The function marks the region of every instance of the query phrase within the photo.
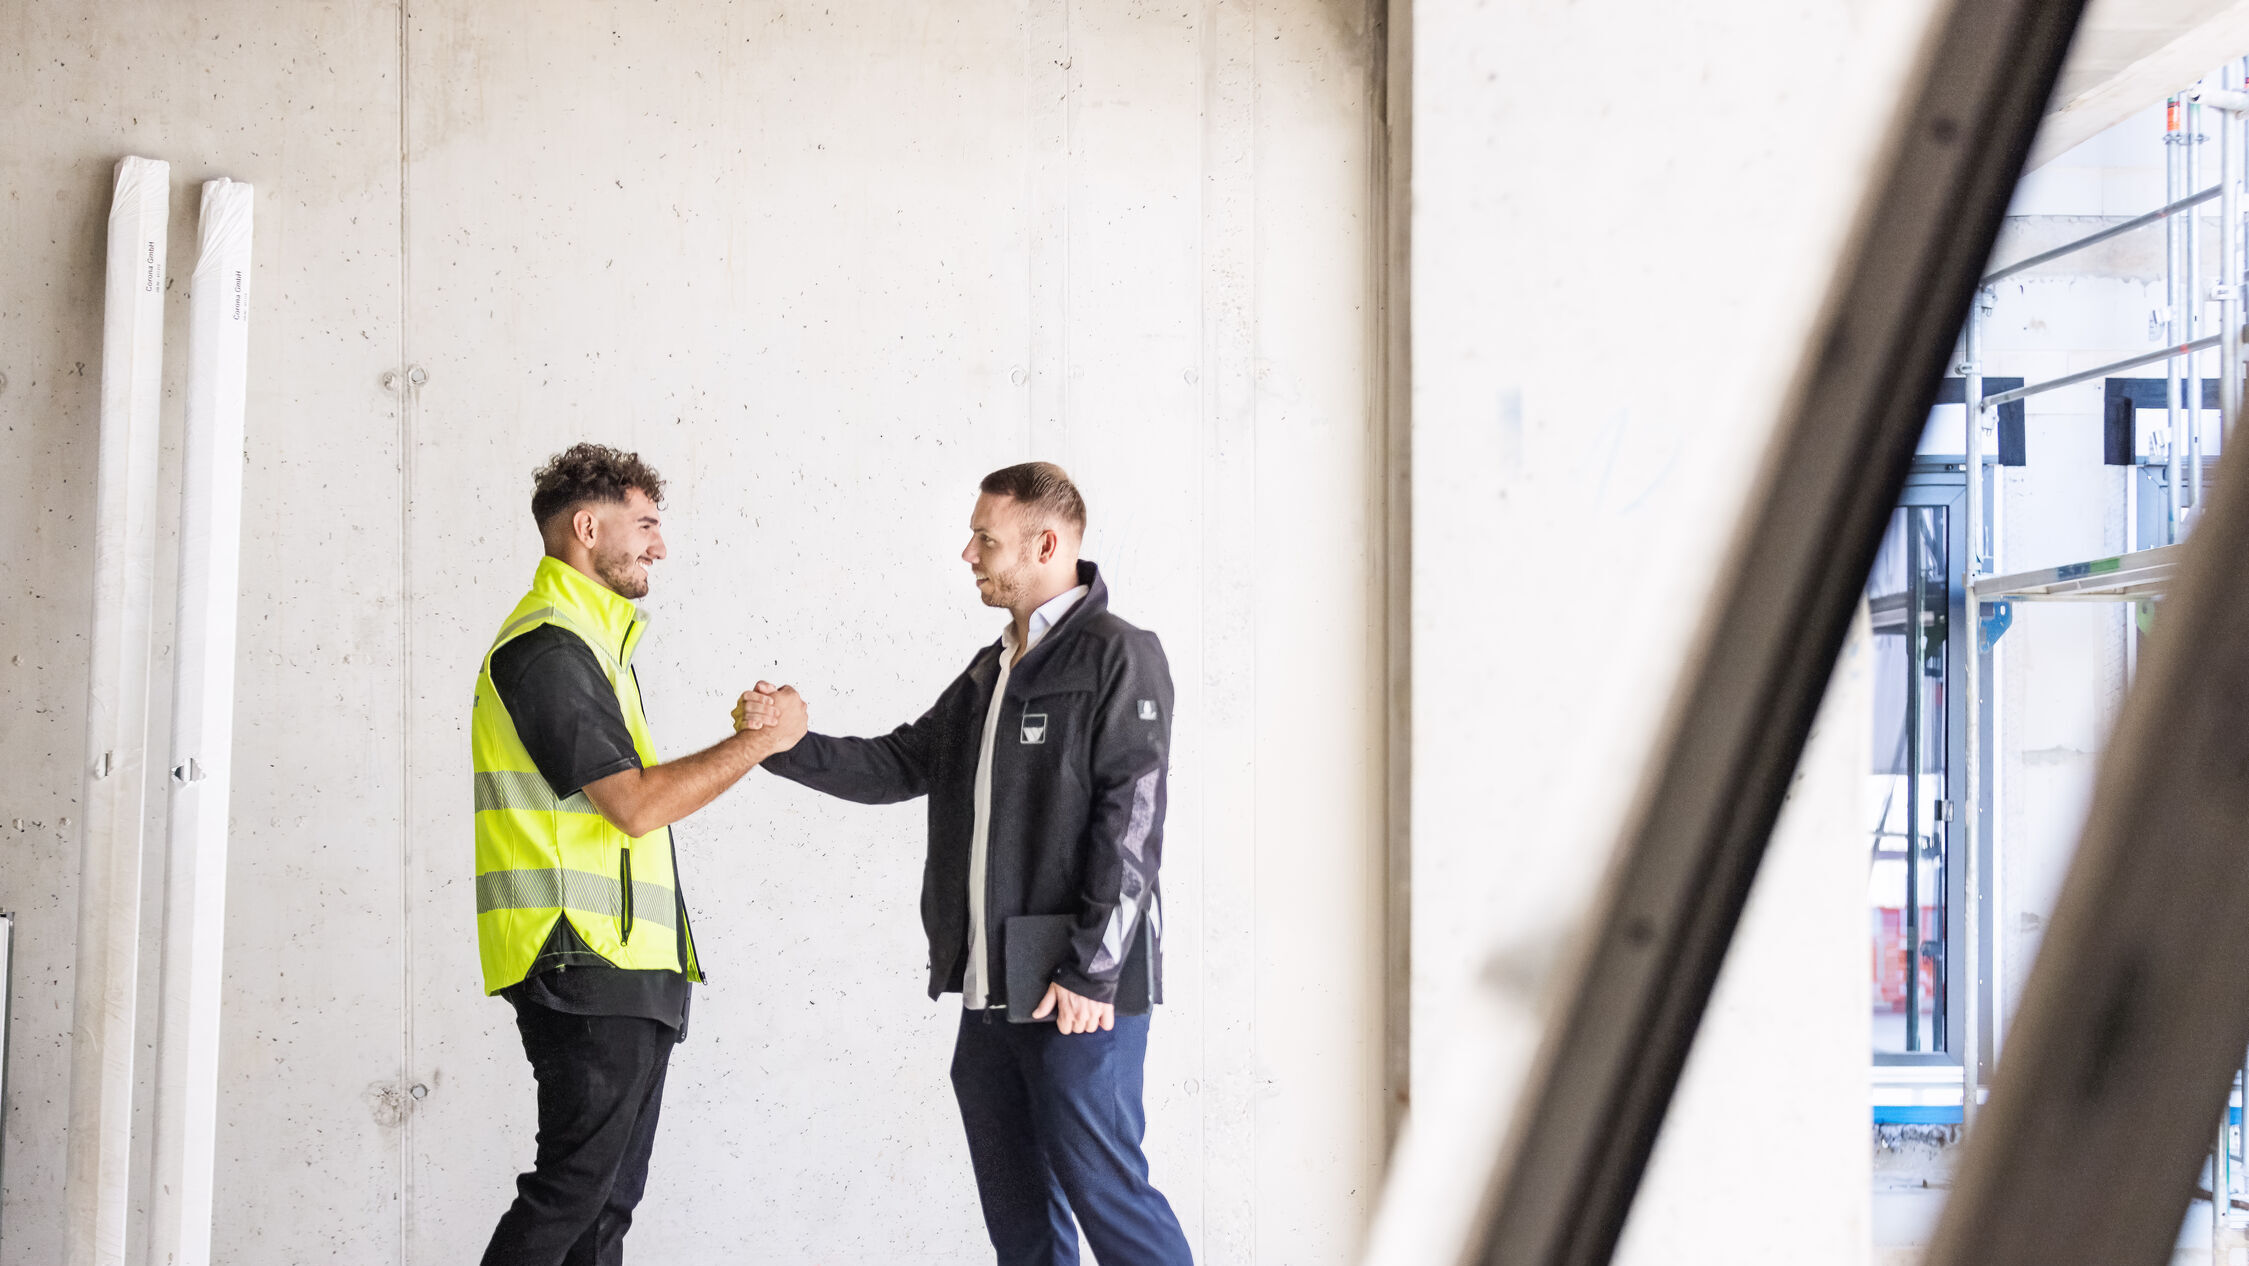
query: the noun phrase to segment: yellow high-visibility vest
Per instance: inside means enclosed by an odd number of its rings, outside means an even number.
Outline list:
[[[620,968],[684,971],[691,980],[702,980],[677,885],[670,827],[634,839],[609,823],[580,791],[558,800],[526,750],[490,678],[491,653],[540,625],[555,624],[585,641],[609,677],[643,767],[658,764],[631,662],[647,623],[634,603],[558,560],[548,556],[539,562],[531,588],[502,626],[479,669],[472,723],[477,921],[484,986],[489,995],[521,981],[531,972],[558,919],[566,919],[586,948],[602,962]]]

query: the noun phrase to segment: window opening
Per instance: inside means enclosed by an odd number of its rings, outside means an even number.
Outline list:
[[[1950,1051],[1950,724],[1952,652],[1951,515],[1948,505],[1908,505],[1894,511],[1869,582],[1869,609],[1875,637],[1874,765],[1869,790],[1873,813],[1869,884],[1873,971],[1873,1049],[1880,1054],[1926,1054]]]

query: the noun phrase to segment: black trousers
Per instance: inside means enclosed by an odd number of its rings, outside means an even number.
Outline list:
[[[677,1031],[657,1021],[638,1017],[571,1015],[532,1004],[518,1007],[518,1028],[537,1083],[538,1127],[535,1169],[518,1177],[518,1195],[498,1224],[483,1258],[483,1266],[621,1266],[622,1243],[644,1189],[668,1062]]]

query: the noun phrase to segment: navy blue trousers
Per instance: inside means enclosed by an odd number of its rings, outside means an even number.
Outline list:
[[[1146,1130],[1141,1091],[1149,1016],[1117,1017],[1114,1030],[1063,1036],[1053,1023],[1015,1025],[1000,1014],[964,1011],[951,1070],[986,1224],[1001,1266],[1075,1266],[1080,1225],[1100,1266],[1192,1266],[1188,1245],[1167,1200],[1150,1182],[1141,1144]]]

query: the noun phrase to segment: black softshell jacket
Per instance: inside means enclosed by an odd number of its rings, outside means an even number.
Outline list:
[[[1004,925],[1012,915],[1075,915],[1072,956],[1054,973],[1054,981],[1084,997],[1114,1002],[1123,972],[1149,972],[1151,1000],[1161,1001],[1161,922],[1158,877],[1165,814],[1173,688],[1159,639],[1110,613],[1106,586],[1093,563],[1079,563],[1080,581],[1091,588],[1013,669],[995,732],[985,911],[992,997],[1005,1000]],[[928,795],[928,842],[920,909],[929,943],[929,996],[961,990],[969,943],[967,892],[979,747],[1002,652],[997,642],[984,648],[923,716],[879,738],[842,738],[810,733],[791,750],[765,759],[764,769],[814,789],[863,804],[891,803]]]

